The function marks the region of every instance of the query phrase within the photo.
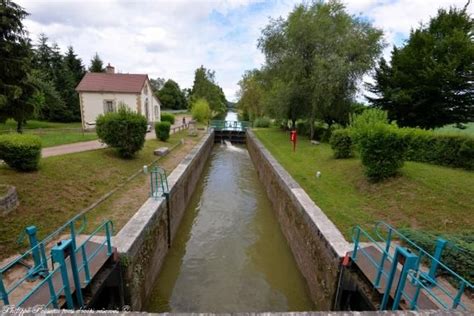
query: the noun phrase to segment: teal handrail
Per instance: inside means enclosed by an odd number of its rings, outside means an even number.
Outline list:
[[[398,292],[392,308],[397,308],[401,297],[405,298],[409,304],[410,309],[414,310],[418,309],[417,302],[421,289],[427,295],[433,298],[439,304],[441,308],[447,310],[461,308],[467,311],[467,307],[461,301],[462,296],[466,288],[473,288],[471,283],[466,280],[444,264],[438,259],[427,252],[394,228],[385,222],[377,222],[375,226],[375,238],[370,234],[359,226],[354,226],[352,234],[352,239],[354,243],[354,250],[352,254],[352,260],[357,262],[357,255],[360,253],[365,256],[368,260],[377,270],[377,274],[374,283],[374,287],[380,287],[380,281],[383,276],[387,280],[394,277],[384,272],[384,265],[387,260],[392,263],[392,269],[394,266],[394,257],[391,253],[391,241],[397,239],[403,241],[418,251],[417,260],[404,275],[416,288],[415,294],[411,297],[404,289],[404,280],[401,280],[402,288]],[[455,294],[444,286],[439,282],[432,284],[432,288],[426,284],[427,273],[420,268],[421,256],[426,256],[439,266],[445,269],[454,278],[459,282]],[[362,239],[366,239],[379,250],[382,255],[381,260],[378,261],[360,245]],[[435,292],[435,288],[445,295],[444,300]],[[382,237],[381,228],[387,229],[386,236]],[[396,246],[395,252],[402,247]],[[381,309],[386,308],[383,303]],[[391,289],[386,289],[386,294]],[[388,303],[385,297],[385,304]],[[380,242],[384,243],[383,247]],[[411,258],[414,255],[410,254]]]
[[[155,166],[150,173],[150,191],[151,197],[157,198],[161,198],[162,197],[169,192],[169,188],[167,178],[166,170],[160,167],[156,166]]]
[[[238,131],[246,131],[250,126],[250,122],[246,121],[231,121],[217,120],[213,120],[209,122],[209,127],[210,127],[217,131],[223,130]]]
[[[82,254],[82,263],[77,268],[77,272],[84,270],[86,286],[91,281],[91,277],[89,273],[89,264],[100,251],[106,247],[108,256],[112,255],[112,248],[111,239],[113,232],[113,223],[109,220],[102,223],[76,248],[76,233],[84,231],[86,220],[84,215],[82,214],[74,217],[64,225],[34,246],[10,262],[0,269],[0,300],[6,305],[10,304],[9,296],[22,284],[27,280],[29,275],[26,274],[12,284],[6,287],[3,281],[3,274],[13,267],[17,263],[24,260],[33,255],[34,252],[40,252],[40,268],[42,269],[44,278],[32,289],[21,298],[17,303],[18,307],[26,302],[37,290],[43,286],[48,286],[50,294],[50,300],[45,304],[47,307],[51,305],[55,308],[58,308],[58,297],[62,295],[69,289],[67,284],[63,284],[59,291],[55,289],[52,280],[53,276],[61,270],[61,262],[58,267],[54,268],[54,266],[50,269],[47,261],[51,259],[51,255],[46,255],[45,247],[48,241],[50,241],[67,227],[71,229],[71,236],[70,240],[75,257],[80,251]],[[105,231],[105,239],[88,256],[85,250],[86,244],[101,231]],[[75,229],[76,221],[80,218],[83,220],[80,229]]]

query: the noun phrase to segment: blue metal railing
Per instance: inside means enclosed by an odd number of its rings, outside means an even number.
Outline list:
[[[442,251],[446,244],[445,239],[439,239],[433,256],[387,223],[383,222],[377,222],[374,231],[374,237],[359,226],[354,227],[352,237],[354,244],[354,250],[352,254],[352,260],[356,262],[359,253],[365,256],[377,272],[374,281],[374,288],[380,288],[382,277],[387,283],[380,309],[386,309],[389,296],[392,288],[390,283],[394,276],[400,255],[406,264],[410,262],[407,269],[402,271],[391,309],[398,309],[402,297],[409,303],[409,309],[418,310],[418,299],[422,291],[427,296],[442,309],[455,309],[468,310],[461,300],[464,291],[469,288],[474,289],[473,285],[444,264],[441,260]],[[455,280],[456,288],[448,286],[437,280],[436,272],[439,268],[446,271],[451,280]],[[382,254],[378,260],[360,244],[363,240],[367,241]],[[415,289],[414,295],[410,295],[405,289],[405,281],[409,281]],[[428,271],[421,264],[422,258],[426,258],[431,262]],[[411,249],[407,249],[397,245],[393,245],[394,240],[403,242]],[[390,272],[385,271],[384,266],[388,260],[392,268]]]
[[[107,256],[112,255],[112,249],[111,238],[113,231],[113,225],[111,221],[105,221],[100,225],[77,247],[77,235],[85,229],[86,220],[84,215],[79,215],[70,220],[64,225],[41,241],[13,260],[0,269],[0,300],[5,305],[14,304],[21,307],[24,304],[43,286],[47,286],[49,290],[49,301],[43,303],[47,307],[59,308],[58,299],[62,295],[66,296],[67,308],[74,308],[73,301],[71,295],[71,286],[67,277],[67,267],[66,258],[69,257],[70,265],[75,278],[75,283],[76,295],[81,298],[77,300],[79,307],[83,307],[82,295],[80,289],[83,286],[77,282],[80,273],[84,273],[84,287],[91,281],[89,265],[92,260],[97,256],[104,247],[107,247]],[[11,302],[10,298],[15,291],[19,291],[25,281],[31,278],[31,269],[17,280],[7,286],[3,280],[6,273],[16,265],[21,262],[27,261],[32,258],[36,261],[33,269],[41,272],[42,279],[33,288],[22,293],[16,292],[15,297],[22,296],[15,302]],[[51,249],[51,254],[46,255],[46,246],[68,228],[70,231],[70,238],[60,242]],[[90,245],[89,241],[101,231],[105,231],[105,238],[94,250],[87,252],[86,247]],[[69,253],[64,252],[57,256],[53,257],[55,249],[63,242],[69,244]],[[62,285],[58,290],[53,283],[53,278],[60,272],[63,280]],[[75,262],[80,252],[82,260],[80,264]],[[48,263],[53,260],[59,264],[55,268],[53,262],[50,267]],[[76,227],[79,219],[82,223],[78,229]],[[73,260],[75,263],[75,268],[72,264]]]
[[[158,198],[164,197],[165,194],[169,193],[169,189],[168,184],[166,170],[160,167],[156,166],[151,170],[150,175],[150,193],[151,197]]]
[[[231,121],[217,120],[214,120],[210,121],[209,126],[210,127],[217,131],[223,130],[238,131],[246,131],[250,126],[250,122],[246,121]]]

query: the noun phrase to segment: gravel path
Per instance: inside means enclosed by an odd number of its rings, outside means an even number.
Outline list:
[[[86,151],[100,149],[108,147],[98,140],[92,140],[94,141],[81,142],[50,147],[44,148],[42,150],[42,157],[48,157],[73,153]],[[177,127],[182,125],[182,119],[183,115],[177,115],[176,118],[175,123],[171,128]],[[146,134],[146,139],[155,139],[155,134],[153,130]],[[191,118],[190,116],[186,116],[186,122],[190,122]],[[173,133],[173,131],[170,132]]]

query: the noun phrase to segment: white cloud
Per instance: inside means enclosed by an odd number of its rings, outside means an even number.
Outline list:
[[[245,70],[261,66],[264,60],[256,45],[261,29],[268,23],[268,17],[286,16],[293,8],[296,2],[291,0],[258,1],[254,0],[198,0],[194,1],[174,0],[160,1],[104,0],[99,1],[89,0],[78,1],[54,0],[17,0],[31,14],[25,23],[35,42],[40,33],[44,33],[64,50],[71,44],[86,65],[97,51],[105,63],[109,62],[122,72],[139,73],[147,73],[152,77],[162,77],[175,79],[182,87],[191,87],[195,69],[201,65],[215,70],[217,80],[223,88],[228,99],[234,100],[238,81]],[[350,0],[346,2],[348,11],[354,14],[361,14],[370,19],[374,25],[384,30],[386,41],[390,44],[401,36],[407,36],[411,28],[416,27],[420,21],[426,22],[430,16],[435,15],[438,8],[452,5],[461,6],[465,5],[465,0],[438,0],[434,1],[418,0]],[[384,53],[388,57],[391,44]]]

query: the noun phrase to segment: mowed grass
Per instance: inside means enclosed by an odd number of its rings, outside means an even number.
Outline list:
[[[356,158],[348,159],[334,159],[329,144],[311,145],[308,140],[300,138],[297,147],[296,153],[292,153],[289,134],[275,129],[259,129],[254,132],[266,147],[303,188],[315,202],[345,235],[346,239],[350,240],[352,226],[359,225],[369,228],[377,221],[383,220],[397,227],[410,227],[422,230],[447,233],[474,232],[474,172],[414,162],[406,162],[399,176],[381,183],[371,183],[366,180],[360,160]],[[321,171],[321,178],[316,178],[316,171]]]
[[[40,121],[33,120],[29,120],[24,127],[23,133],[28,134],[33,134],[39,136],[42,142],[43,147],[49,147],[72,143],[94,140],[98,138],[96,132],[82,132],[81,122],[65,123],[60,123]],[[4,124],[0,124],[0,134],[11,133],[16,133],[16,121],[9,119]]]
[[[56,131],[53,129],[42,133],[37,133],[30,131],[26,131],[26,133],[34,134],[39,136],[41,140],[43,148],[67,144],[87,141],[99,139],[95,132],[87,132],[83,133],[79,131],[71,131],[67,130],[61,131]]]
[[[435,132],[443,133],[456,134],[467,135],[474,136],[474,122],[469,122],[471,123],[463,124],[467,127],[464,129],[455,128],[457,127],[454,125],[448,125],[441,128],[436,129]]]
[[[21,231],[28,225],[37,225],[40,239],[41,238],[54,231],[72,217],[124,181],[134,173],[157,158],[153,154],[153,150],[159,147],[166,146],[170,147],[179,142],[181,138],[187,138],[187,130],[172,135],[166,143],[155,140],[147,140],[144,149],[140,151],[134,159],[126,160],[119,158],[115,150],[111,148],[52,157],[41,159],[40,168],[37,172],[25,173],[16,172],[5,165],[0,165],[0,184],[14,185],[17,189],[20,200],[20,205],[17,209],[6,216],[0,218],[0,258],[15,253],[19,248],[16,241]]]
[[[30,129],[49,128],[47,129],[53,128],[57,128],[61,129],[68,128],[81,128],[81,122],[64,123],[54,122],[41,121],[35,120],[28,120],[26,124],[22,127],[27,130]],[[0,125],[0,131],[7,130],[16,130],[17,124],[13,119],[9,119],[4,123]]]

